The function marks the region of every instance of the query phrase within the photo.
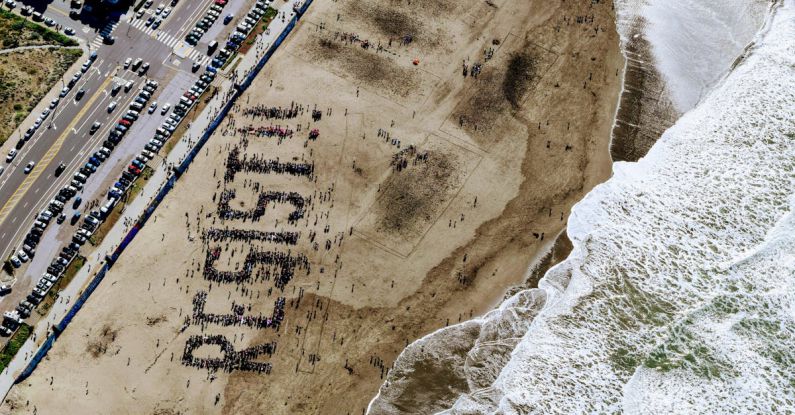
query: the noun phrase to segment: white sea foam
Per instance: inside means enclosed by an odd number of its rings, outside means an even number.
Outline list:
[[[698,106],[666,133],[645,159],[635,164],[617,163],[615,177],[592,192],[574,210],[568,231],[576,248],[566,263],[550,272],[541,287],[549,298],[543,310],[532,324],[488,394],[491,406],[469,396],[459,400],[452,410],[468,413],[471,400],[481,403],[477,411],[582,413],[624,411],[636,413],[695,412],[731,413],[795,410],[795,318],[795,222],[791,214],[795,175],[795,5],[789,0],[776,14],[767,33],[747,58]]]
[[[519,293],[495,311],[465,324],[476,335],[464,365],[468,387],[445,413],[785,413],[795,411],[795,159],[795,0],[786,0],[776,10],[745,59],[656,143],[648,155],[637,163],[616,163],[614,177],[594,190],[573,209],[567,232],[575,247],[570,257],[547,273],[536,289]],[[401,412],[378,397],[373,402],[378,412]],[[517,344],[510,354],[494,346]],[[391,391],[384,385],[382,395]]]
[[[675,105],[680,112],[685,112],[693,108],[707,91],[728,72],[734,60],[753,38],[761,26],[768,11],[771,0],[616,0],[619,33],[625,43],[636,21],[641,18],[645,28],[644,33],[651,46],[656,65],[665,79]]]

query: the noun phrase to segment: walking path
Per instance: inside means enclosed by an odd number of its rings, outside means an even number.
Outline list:
[[[80,46],[71,46],[49,45],[35,45],[33,46],[24,46],[13,48],[0,50],[0,55],[9,53],[25,51],[25,50],[42,49],[62,48],[67,49],[80,49]]]
[[[299,0],[290,0],[279,8],[280,13],[271,23],[268,30],[257,37],[254,45],[238,64],[234,72],[217,78],[215,84],[218,88],[219,92],[196,118],[168,155],[159,166],[152,166],[155,171],[139,195],[128,205],[124,208],[123,214],[107,234],[102,242],[92,253],[87,255],[86,263],[66,288],[60,292],[58,301],[53,305],[48,316],[40,320],[34,328],[34,333],[0,375],[0,394],[4,399],[17,377],[25,368],[51,330],[69,310],[73,301],[81,294],[86,285],[104,264],[106,255],[110,255],[127,234],[130,224],[135,223],[170,177],[172,168],[182,162],[208,127],[209,122],[214,119],[233,93],[233,85],[251,72],[274,41],[286,28],[295,14],[292,7],[303,2]]]

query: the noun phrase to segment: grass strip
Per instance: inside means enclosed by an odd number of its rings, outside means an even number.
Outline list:
[[[241,44],[238,52],[245,55],[254,44],[257,36],[265,31],[278,13],[276,9],[268,7],[259,21],[255,24],[253,29]]]
[[[15,356],[24,343],[25,343],[32,333],[32,326],[22,323],[6,345],[0,353],[0,371],[4,370]]]
[[[79,46],[77,41],[63,34],[56,32],[34,22],[28,20],[6,10],[0,8],[0,38],[2,49],[9,49],[23,46],[38,45],[42,42],[64,46]]]
[[[36,309],[37,313],[42,316],[45,316],[56,300],[61,290],[63,290],[73,280],[76,275],[85,264],[86,258],[78,254],[66,269],[62,277],[56,282]]]
[[[154,171],[152,168],[146,165],[139,177],[126,192],[122,197],[120,202],[116,204],[106,218],[89,239],[89,243],[95,246],[100,245],[110,230],[111,230],[122,214],[122,207],[131,203],[138,196],[148,180],[153,175]]]

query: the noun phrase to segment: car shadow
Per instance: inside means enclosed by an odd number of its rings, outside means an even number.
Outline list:
[[[61,14],[68,14],[71,19],[84,26],[88,26],[97,32],[109,25],[115,24],[134,4],[134,0],[98,0],[76,1],[70,0],[62,2],[54,2],[54,0],[17,0],[23,7],[28,6],[32,7],[34,11],[45,14],[50,7],[56,7]]]

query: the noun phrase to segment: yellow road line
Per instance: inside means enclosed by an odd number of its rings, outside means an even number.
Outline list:
[[[63,11],[56,8],[53,8],[52,11],[53,11],[67,17],[70,17],[67,13]]]
[[[19,187],[0,210],[0,224],[2,224],[12,210],[29,189],[35,181],[45,170],[60,150],[65,140],[71,132],[74,126],[85,114],[89,110],[96,99],[101,96],[106,86],[112,81],[113,77],[111,76],[104,81],[93,96],[89,99],[83,107],[64,131],[45,154]]]

